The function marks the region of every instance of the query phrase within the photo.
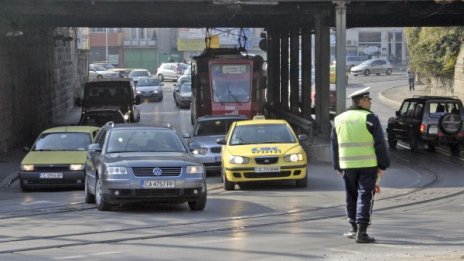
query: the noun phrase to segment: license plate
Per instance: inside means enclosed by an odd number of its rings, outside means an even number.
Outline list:
[[[45,179],[62,179],[63,177],[63,173],[40,173],[40,177],[38,178]]]
[[[144,180],[146,181],[142,181],[142,188],[175,188],[175,181],[173,180]]]
[[[438,133],[438,129],[437,126],[430,126],[429,129],[429,134],[437,134]]]
[[[259,173],[266,172],[280,172],[280,168],[279,166],[276,166],[272,167],[255,167],[255,172]]]
[[[215,159],[216,162],[221,162],[221,157],[220,156],[216,156]]]

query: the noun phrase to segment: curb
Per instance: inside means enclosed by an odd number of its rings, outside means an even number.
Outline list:
[[[0,183],[0,190],[6,189],[7,188],[12,185],[15,181],[19,179],[19,175],[17,171],[14,171],[5,177]]]
[[[384,103],[396,109],[397,109],[401,106],[402,102],[400,102],[393,100],[389,98],[385,95],[385,92],[390,91],[393,89],[400,88],[405,88],[405,86],[396,86],[394,87],[388,88],[388,89],[383,91],[378,94],[380,100]]]

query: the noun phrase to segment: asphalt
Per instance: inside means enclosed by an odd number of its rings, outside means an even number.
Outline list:
[[[6,152],[0,152],[0,190],[9,185],[17,178],[20,162],[26,153],[21,146],[17,148],[13,148]],[[378,94],[381,101],[395,108],[399,108],[403,99],[407,97],[411,97],[415,95],[424,95],[428,93],[426,85],[417,85],[414,91],[410,92],[407,86],[394,87],[386,90]],[[311,147],[308,148],[309,152],[309,158],[312,165],[317,165],[324,166],[324,168],[329,168],[331,169],[326,171],[332,171],[330,164],[326,164],[330,159],[330,150],[327,141],[324,140],[313,143]],[[80,107],[76,107],[69,111],[67,116],[60,120],[54,122],[54,125],[73,125],[78,122],[80,114]]]

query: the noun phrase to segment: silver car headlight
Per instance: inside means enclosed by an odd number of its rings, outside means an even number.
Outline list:
[[[201,174],[205,171],[204,170],[203,166],[199,166],[196,165],[192,166],[187,166],[186,169],[186,173],[189,174]]]
[[[192,152],[194,155],[206,155],[208,151],[208,148],[205,148],[201,147],[203,148],[193,149]]]
[[[300,153],[294,153],[296,154],[291,154],[284,156],[284,160],[287,162],[294,162],[303,161],[303,155]]]
[[[246,157],[240,156],[231,156],[229,159],[229,163],[234,164],[245,164],[249,163],[250,159]]]
[[[20,169],[23,171],[33,171],[34,169],[34,165],[32,164],[21,164]]]
[[[127,175],[128,173],[128,172],[127,168],[123,167],[107,167],[106,172],[109,175]]]
[[[79,171],[84,169],[84,165],[82,164],[72,164],[69,166],[69,170],[74,171]]]

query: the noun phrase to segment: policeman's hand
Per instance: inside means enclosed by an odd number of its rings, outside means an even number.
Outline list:
[[[377,176],[379,179],[383,177],[384,174],[384,170],[381,170],[379,167],[377,170]]]

